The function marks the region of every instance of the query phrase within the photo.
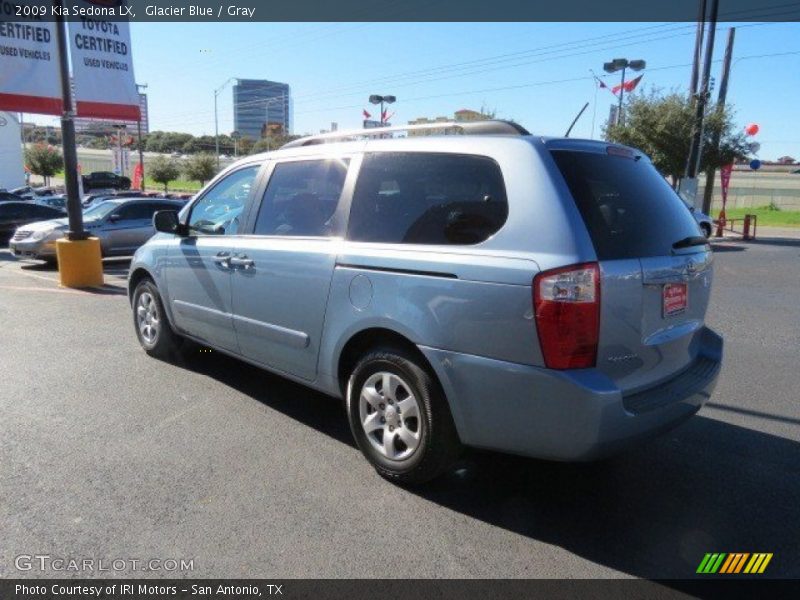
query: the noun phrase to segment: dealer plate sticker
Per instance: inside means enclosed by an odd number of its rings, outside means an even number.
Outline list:
[[[686,283],[671,283],[663,286],[663,317],[673,316],[685,312],[688,306],[688,287]]]

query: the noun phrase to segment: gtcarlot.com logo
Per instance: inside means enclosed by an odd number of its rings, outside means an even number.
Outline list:
[[[701,574],[762,574],[766,569],[773,556],[773,553],[706,553],[697,569],[696,573]]]

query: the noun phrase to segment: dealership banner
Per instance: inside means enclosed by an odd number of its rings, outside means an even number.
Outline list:
[[[73,73],[77,116],[136,121],[140,119],[139,97],[135,81],[131,51],[129,22],[86,17],[75,21],[69,21],[69,42]],[[73,0],[70,4],[74,9],[91,8],[101,3],[96,0]],[[103,4],[124,4],[105,0]]]
[[[58,115],[62,112],[61,92],[58,65],[58,56],[55,25],[52,21],[43,20],[35,16],[17,17],[12,10],[6,10],[3,2],[4,9],[0,11],[0,110]],[[34,0],[16,1],[16,5],[39,6]]]

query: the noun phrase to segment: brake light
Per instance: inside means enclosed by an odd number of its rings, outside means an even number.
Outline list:
[[[598,263],[586,263],[550,270],[537,274],[533,281],[533,303],[539,340],[546,367],[554,369],[587,368],[595,366],[599,334],[600,296],[600,274]]]

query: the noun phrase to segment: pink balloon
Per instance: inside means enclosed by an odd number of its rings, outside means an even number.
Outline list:
[[[752,123],[748,124],[745,128],[745,133],[752,136],[756,135],[760,129],[758,124]]]

